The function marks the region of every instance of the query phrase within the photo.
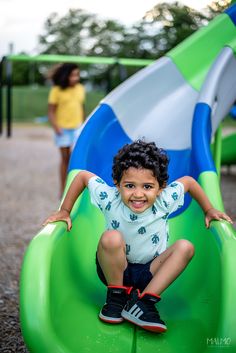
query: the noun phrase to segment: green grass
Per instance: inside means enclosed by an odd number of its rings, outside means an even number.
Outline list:
[[[34,122],[36,117],[43,117],[47,116],[47,100],[50,87],[36,86],[21,86],[19,87],[13,87],[12,92],[12,116],[13,122]],[[85,105],[86,115],[87,117],[91,112],[97,105],[101,99],[105,96],[105,93],[101,91],[93,91],[87,93]],[[4,116],[6,116],[6,108],[5,97],[6,93],[4,89],[4,97],[3,102]]]
[[[236,120],[234,119],[228,115],[222,122],[222,127],[229,127],[236,128]]]
[[[21,86],[19,87],[13,87],[12,92],[12,114],[13,122],[35,122],[35,118],[39,117],[43,117],[47,116],[47,100],[50,87],[36,86]],[[105,93],[101,91],[92,91],[87,93],[86,100],[85,104],[86,116],[87,117],[97,105],[101,99],[105,96]],[[227,116],[222,123],[222,127],[236,127],[236,120],[234,120],[228,116]],[[6,116],[5,111],[6,111],[5,96],[6,93],[4,89],[4,97],[3,102],[4,116]]]

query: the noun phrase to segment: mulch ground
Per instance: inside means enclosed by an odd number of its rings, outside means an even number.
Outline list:
[[[58,168],[59,157],[57,149],[54,145],[51,131],[48,127],[38,126],[16,125],[13,129],[13,136],[10,140],[0,136],[0,201],[0,262],[1,266],[0,277],[0,352],[5,353],[18,352],[16,353],[28,352],[24,344],[21,334],[19,322],[19,275],[24,253],[30,241],[39,230],[45,218],[59,206],[59,191]],[[221,183],[226,212],[236,221],[236,168],[232,168],[230,175],[224,168]]]

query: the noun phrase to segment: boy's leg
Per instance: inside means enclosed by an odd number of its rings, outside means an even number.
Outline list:
[[[98,260],[107,281],[108,285],[119,286],[123,286],[123,275],[125,270],[127,266],[127,262],[125,250],[125,243],[121,234],[121,233],[115,230],[109,230],[104,232],[100,240],[98,245],[97,254]]]
[[[159,296],[179,275],[184,269],[194,255],[194,248],[192,244],[186,240],[179,240],[160,255],[151,263],[150,270],[153,275],[152,279],[141,294],[128,301],[122,312],[123,318],[147,330],[157,332],[165,332],[167,328],[164,322],[160,317],[158,312],[155,307],[155,304],[161,299]]]
[[[127,263],[125,251],[125,244],[122,236],[119,232],[114,230],[110,230],[103,233],[98,245],[97,254],[98,261],[101,268],[108,284],[107,291],[107,295],[106,302],[101,310],[99,314],[100,320],[111,323],[119,323],[123,321],[121,313],[128,299],[131,289],[127,287],[123,286],[123,278],[124,272],[127,266]]]
[[[150,266],[150,270],[153,275],[152,279],[144,290],[144,292],[153,293],[159,295],[180,275],[191,260],[194,254],[194,247],[192,243],[187,240],[182,239],[177,241],[160,255],[154,259]]]

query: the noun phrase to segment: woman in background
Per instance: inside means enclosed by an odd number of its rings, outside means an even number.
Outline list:
[[[64,63],[56,69],[52,76],[53,86],[50,91],[48,101],[48,117],[55,133],[55,142],[60,151],[61,160],[60,161],[60,192],[62,196],[64,190],[67,173],[67,170],[70,157],[71,149],[75,142],[78,135],[79,128],[85,119],[84,100],[85,102],[85,90],[83,85],[79,83],[80,77],[80,72],[77,64],[69,63]]]

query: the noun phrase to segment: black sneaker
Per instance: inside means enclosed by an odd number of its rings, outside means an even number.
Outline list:
[[[125,320],[122,318],[121,313],[129,297],[129,295],[132,289],[132,287],[117,286],[108,286],[106,302],[101,310],[99,314],[99,318],[103,321],[110,323],[119,323]]]
[[[165,324],[161,319],[157,310],[154,305],[162,299],[160,297],[153,294],[147,293],[140,295],[138,291],[134,291],[136,292],[132,292],[132,298],[128,301],[123,310],[121,314],[123,318],[149,331],[156,332],[164,332],[168,329]]]

